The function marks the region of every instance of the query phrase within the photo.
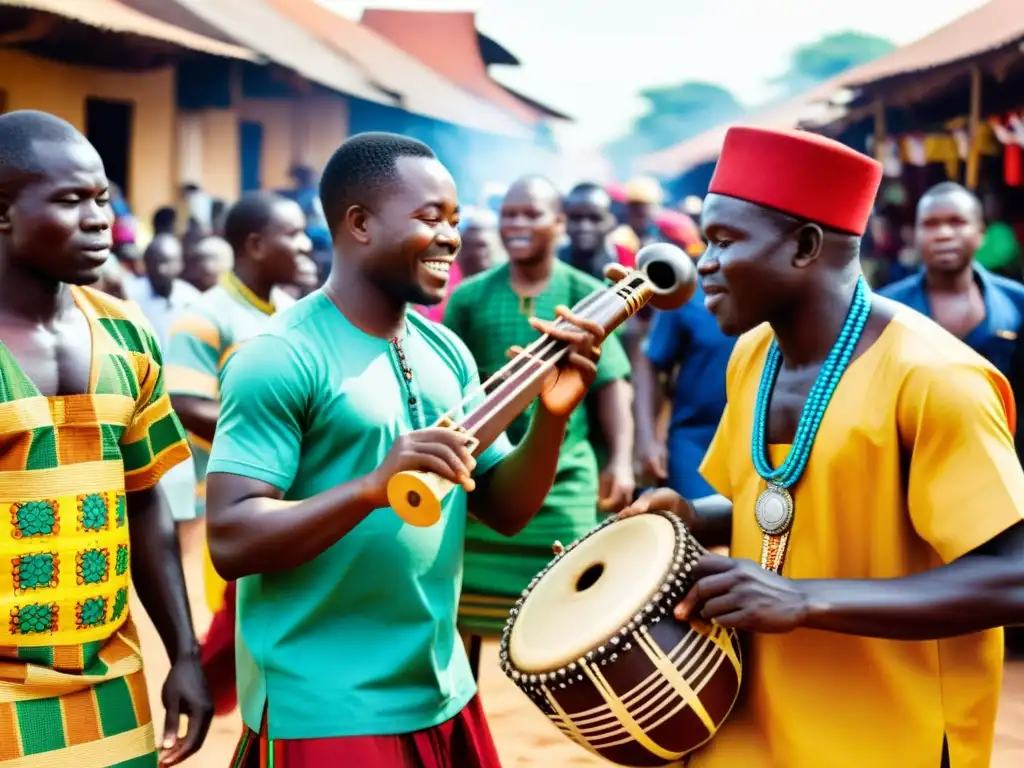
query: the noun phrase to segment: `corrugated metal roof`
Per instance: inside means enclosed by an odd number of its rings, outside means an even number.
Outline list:
[[[247,60],[257,60],[261,57],[245,48],[209,38],[153,18],[114,0],[0,0],[0,5],[25,8],[53,14],[99,29],[139,36],[170,43],[189,49],[223,57]]]
[[[771,106],[743,117],[735,123],[775,129],[792,128],[809,119],[816,110],[827,110],[827,102],[843,89],[862,88],[891,77],[924,71],[966,59],[1016,43],[1024,38],[1024,0],[991,0],[986,4],[928,35],[875,60],[849,70],[782,104]],[[724,123],[670,148],[643,157],[636,163],[638,171],[670,176],[715,159],[719,153],[729,124]]]
[[[232,38],[312,81],[340,92],[375,102],[394,105],[396,101],[393,97],[376,87],[370,74],[360,64],[335,47],[327,45],[308,30],[262,0],[166,0],[183,6],[206,22],[222,30]]]
[[[309,0],[265,0],[276,10],[335,48],[359,62],[378,84],[401,97],[401,106],[411,112],[436,119],[492,133],[526,138],[532,135],[530,127],[511,115],[462,88],[370,28],[343,17]],[[442,46],[447,44],[442,37],[433,44]]]
[[[121,4],[129,6],[140,12],[168,23],[202,35],[237,45],[237,41],[216,26],[209,24],[185,7],[167,0],[117,0]]]

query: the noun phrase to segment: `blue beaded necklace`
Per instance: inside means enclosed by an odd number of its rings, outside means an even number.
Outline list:
[[[767,354],[757,394],[752,439],[752,456],[755,469],[769,486],[757,501],[756,519],[766,535],[776,536],[787,532],[793,520],[793,502],[789,491],[799,480],[806,468],[814,442],[828,405],[863,333],[871,308],[870,291],[862,276],[858,281],[847,317],[836,342],[821,368],[804,406],[791,449],[782,465],[776,468],[771,466],[767,448],[767,428],[770,397],[782,365],[782,354],[774,339]]]

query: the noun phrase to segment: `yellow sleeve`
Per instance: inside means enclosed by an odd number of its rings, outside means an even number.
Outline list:
[[[1014,447],[1013,430],[1016,418],[1013,397],[1007,380],[995,370],[967,363],[917,367],[905,381],[898,404],[898,421],[901,439],[909,451],[907,498],[910,517],[916,532],[933,546],[945,563],[967,554],[1024,519],[1024,475]]]

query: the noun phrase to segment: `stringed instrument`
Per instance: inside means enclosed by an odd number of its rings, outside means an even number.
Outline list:
[[[697,275],[694,261],[678,247],[665,243],[655,243],[642,248],[637,255],[636,269],[615,284],[598,289],[571,308],[574,315],[598,322],[609,334],[648,303],[657,309],[668,310],[680,307],[693,296],[696,286]],[[442,416],[435,425],[449,427],[467,436],[469,449],[474,457],[484,452],[542,391],[547,376],[569,352],[568,344],[544,334],[482,384],[484,398],[458,422],[450,413]],[[387,489],[389,502],[396,513],[408,524],[423,527],[436,523],[440,517],[442,500],[456,485],[433,473],[409,470],[397,473],[390,479]],[[555,327],[576,328],[560,318]]]

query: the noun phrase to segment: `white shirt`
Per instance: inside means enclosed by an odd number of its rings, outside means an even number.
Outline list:
[[[194,286],[180,279],[174,279],[169,298],[156,295],[148,278],[142,277],[125,284],[125,297],[138,305],[155,330],[158,341],[162,350],[166,350],[169,339],[170,329],[177,318],[198,298],[202,295]]]

